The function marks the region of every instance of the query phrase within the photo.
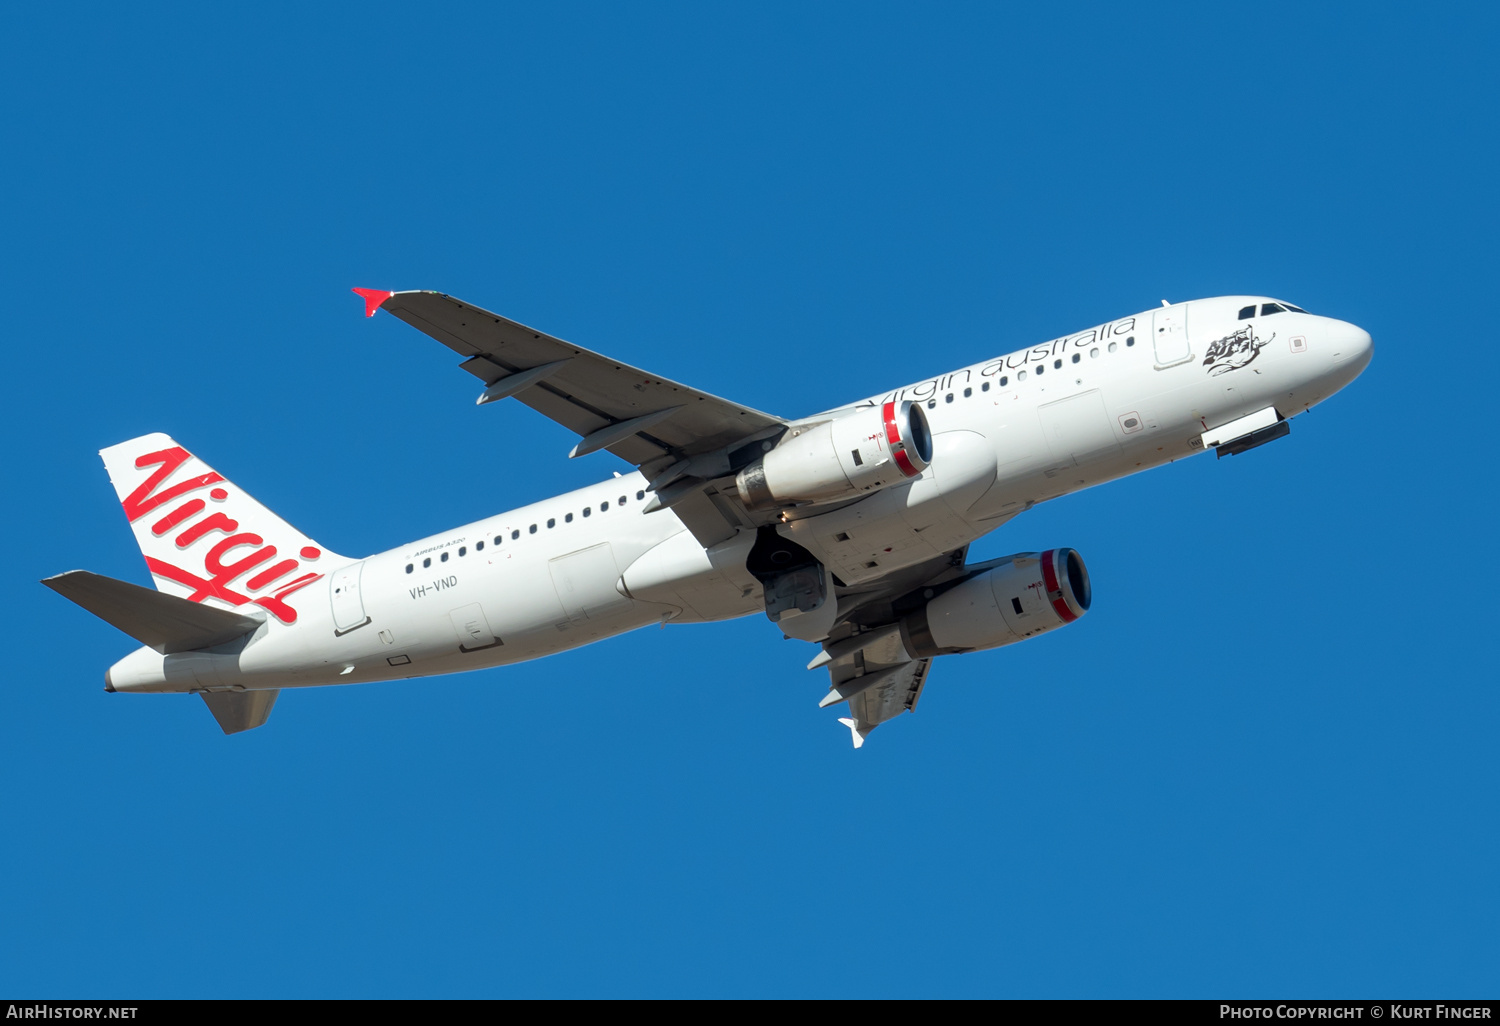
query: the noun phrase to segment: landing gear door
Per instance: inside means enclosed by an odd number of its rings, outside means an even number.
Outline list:
[[[1156,369],[1163,369],[1183,363],[1192,358],[1187,329],[1187,304],[1157,309],[1153,315],[1153,343]]]
[[[345,567],[332,574],[330,580],[330,596],[336,636],[343,635],[370,623],[371,619],[364,613],[360,588],[363,561]]]

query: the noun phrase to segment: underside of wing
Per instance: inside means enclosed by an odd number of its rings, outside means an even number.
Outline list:
[[[786,423],[780,418],[739,405],[611,359],[441,293],[416,291],[391,293],[378,306],[443,343],[466,359],[460,366],[487,386],[481,401],[510,395],[582,437],[574,455],[606,449],[653,475],[686,457],[709,455],[778,430]]]
[[[646,476],[653,494],[646,511],[671,507],[705,547],[732,537],[737,530],[767,522],[768,516],[749,514],[726,480],[762,454],[762,446],[787,430],[785,420],[700,391],[612,359],[441,293],[427,291],[387,292],[355,288],[365,299],[368,316],[382,308],[465,357],[460,366],[484,384],[478,403],[512,397],[580,435],[571,457],[606,450],[636,465]]]
[[[820,708],[847,702],[849,715],[839,720],[851,730],[856,749],[876,726],[916,708],[933,659],[917,658],[907,651],[899,623],[913,597],[924,590],[963,577],[966,546],[943,557],[892,573],[857,590],[845,589],[840,595],[840,620],[823,643],[823,651],[809,663],[809,669],[827,667],[830,684]]]
[[[857,686],[858,691],[848,698],[850,716],[839,720],[851,729],[855,748],[860,747],[868,734],[879,725],[906,712],[915,710],[932,661],[929,657],[887,666],[866,666],[863,676],[851,676],[842,682],[837,682],[838,668],[830,668],[835,681],[831,694]]]

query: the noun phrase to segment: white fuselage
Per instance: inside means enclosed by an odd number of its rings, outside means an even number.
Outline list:
[[[818,557],[843,586],[855,585],[956,550],[1040,502],[1200,452],[1204,432],[1269,407],[1290,419],[1354,380],[1372,356],[1369,334],[1346,322],[1292,311],[1240,319],[1243,308],[1273,302],[1263,297],[1225,297],[1163,307],[980,363],[851,406],[903,399],[922,402],[933,434],[932,464],[917,478],[849,502],[786,509],[781,531]],[[690,622],[750,615],[764,608],[761,587],[743,566],[753,529],[706,554],[671,508],[647,513],[647,481],[631,473],[386,551],[329,574],[326,598],[308,594],[296,624],[266,623],[245,643],[226,649],[164,656],[143,648],[110,669],[112,688],[123,691],[182,691],[229,687],[252,689],[362,682],[456,672],[537,658],[659,621]]]

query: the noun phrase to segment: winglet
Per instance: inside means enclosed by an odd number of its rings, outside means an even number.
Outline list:
[[[848,727],[851,731],[854,749],[859,749],[863,745],[865,738],[858,728],[857,721],[851,718],[840,718],[838,722]]]
[[[366,317],[372,317],[382,304],[394,294],[393,292],[355,287],[350,290],[364,298],[366,305]]]

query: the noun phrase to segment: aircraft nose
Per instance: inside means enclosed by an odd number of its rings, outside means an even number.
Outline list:
[[[1360,373],[1370,362],[1373,356],[1373,341],[1369,333],[1355,325],[1341,321],[1335,323],[1335,329],[1333,333],[1333,360],[1342,367],[1348,367],[1352,372],[1351,377]]]

